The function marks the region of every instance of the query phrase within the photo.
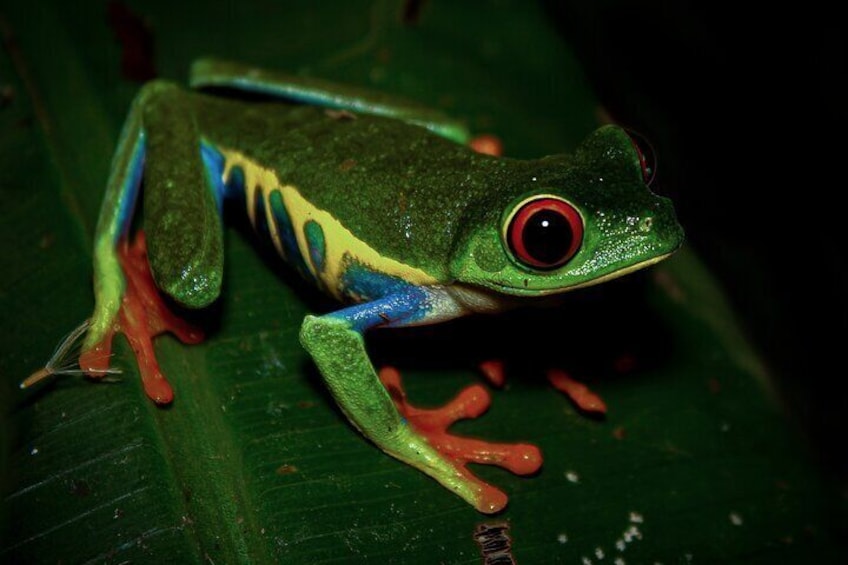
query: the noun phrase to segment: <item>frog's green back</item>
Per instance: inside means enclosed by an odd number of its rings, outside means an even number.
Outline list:
[[[442,282],[449,282],[448,263],[461,226],[467,221],[476,221],[474,210],[488,198],[509,199],[515,197],[504,190],[526,167],[519,162],[482,155],[416,126],[388,118],[332,113],[320,108],[274,103],[245,103],[197,95],[197,117],[204,137],[218,146],[242,153],[258,166],[273,172],[282,185],[292,186],[316,208],[328,212],[355,236],[384,256],[423,270]]]

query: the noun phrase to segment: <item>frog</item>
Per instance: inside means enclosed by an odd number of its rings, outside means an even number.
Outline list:
[[[458,419],[478,417],[491,401],[483,386],[469,387],[441,409],[420,409],[409,404],[396,369],[376,370],[366,349],[365,336],[370,330],[441,323],[469,315],[493,315],[614,279],[665,260],[681,246],[684,235],[670,200],[651,191],[653,167],[639,143],[626,129],[607,123],[588,135],[572,152],[531,159],[514,159],[472,149],[473,139],[464,123],[426,106],[370,90],[218,59],[201,59],[192,65],[188,89],[163,78],[144,84],[132,103],[114,155],[94,239],[94,311],[90,318],[68,336],[49,363],[21,384],[25,388],[55,373],[74,372],[102,380],[118,371],[110,365],[112,337],[123,332],[135,353],[145,392],[157,405],[171,404],[174,393],[156,361],[152,338],[167,331],[186,343],[201,342],[204,333],[175,314],[172,303],[188,309],[207,309],[221,295],[224,266],[224,208],[235,207],[295,272],[343,305],[339,309],[304,317],[298,335],[340,410],[352,426],[386,454],[426,474],[484,514],[504,510],[507,494],[472,474],[467,463],[495,464],[520,475],[532,475],[542,466],[541,452],[532,444],[492,442],[450,435],[446,429]],[[77,350],[81,351],[72,369],[58,361]],[[143,218],[135,216],[143,201]]]

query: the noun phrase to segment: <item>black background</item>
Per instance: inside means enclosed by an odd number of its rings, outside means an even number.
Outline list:
[[[848,276],[843,229],[848,211],[844,204],[848,117],[844,20],[815,2],[756,10],[744,3],[635,2],[550,2],[547,6],[553,20],[577,54],[599,98],[616,121],[637,129],[653,141],[659,157],[659,191],[673,198],[690,245],[719,277],[750,339],[766,360],[790,415],[803,428],[824,471],[844,487],[848,484],[848,451],[845,447],[848,343]]]

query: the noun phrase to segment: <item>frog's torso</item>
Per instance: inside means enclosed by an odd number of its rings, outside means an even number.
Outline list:
[[[223,195],[241,199],[254,226],[269,237],[282,257],[337,298],[369,299],[375,296],[362,296],[362,274],[380,275],[417,285],[443,285],[453,283],[448,262],[456,242],[457,232],[472,204],[482,202],[495,186],[509,186],[516,175],[526,175],[526,164],[483,155],[432,134],[422,128],[385,118],[329,111],[320,108],[272,103],[247,103],[193,94],[199,128],[204,140],[204,158],[213,177],[223,179]]]

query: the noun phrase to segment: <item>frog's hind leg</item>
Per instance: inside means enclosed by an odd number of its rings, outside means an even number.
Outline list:
[[[190,75],[190,85],[194,88],[227,88],[243,92],[263,95],[290,101],[334,109],[393,118],[423,127],[441,136],[461,144],[469,143],[470,135],[466,127],[459,121],[451,118],[440,111],[406,99],[351,85],[343,85],[313,77],[300,76],[248,66],[238,63],[213,59],[200,59],[193,64]]]
[[[430,323],[459,315],[456,305],[445,291],[400,284],[393,292],[370,302],[353,306],[319,317],[307,316],[301,329],[301,341],[315,361],[339,406],[354,426],[386,453],[424,472],[484,513],[498,512],[507,504],[507,497],[503,492],[479,479],[466,467],[469,462],[497,465],[518,474],[530,474],[538,469],[542,461],[537,447],[525,444],[499,444],[452,436],[446,430],[456,420],[478,416],[488,407],[488,396],[480,386],[467,389],[444,408],[429,410],[416,409],[407,402],[396,371],[383,371],[381,382],[365,351],[363,332],[372,327]]]

